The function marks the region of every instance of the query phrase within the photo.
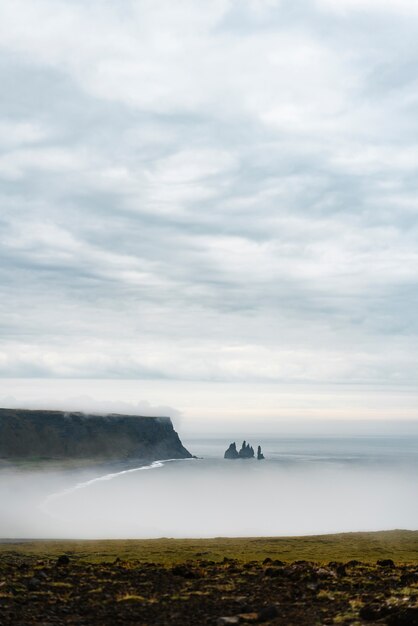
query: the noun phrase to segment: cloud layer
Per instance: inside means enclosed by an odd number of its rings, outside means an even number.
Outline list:
[[[417,381],[418,207],[416,186],[418,162],[418,84],[416,80],[418,11],[412,1],[302,0],[183,0],[174,5],[167,0],[74,1],[54,0],[3,0],[0,9],[0,78],[4,94],[0,103],[0,327],[0,373],[2,377],[174,379],[208,381],[335,383],[415,385]]]

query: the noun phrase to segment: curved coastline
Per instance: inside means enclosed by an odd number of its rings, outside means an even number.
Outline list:
[[[76,484],[63,490],[48,495],[41,504],[39,504],[38,509],[44,513],[52,517],[57,517],[47,509],[48,504],[53,501],[82,489],[87,488],[96,483],[113,480],[121,476],[141,471],[151,470],[161,468],[168,463],[183,461],[187,461],[198,460],[191,456],[190,458],[178,459],[166,459],[156,460],[148,464],[115,472],[108,473]]]

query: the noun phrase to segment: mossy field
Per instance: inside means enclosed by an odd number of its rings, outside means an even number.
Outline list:
[[[273,626],[316,626],[340,624],[350,626],[418,626],[418,531],[390,531],[371,533],[352,533],[308,537],[178,540],[171,539],[116,541],[43,541],[3,542],[0,547],[0,626],[127,626],[225,626],[229,624],[269,624]]]
[[[305,560],[318,562],[358,560],[372,563],[379,559],[391,559],[396,562],[418,564],[418,531],[394,530],[392,531],[348,533],[339,534],[295,537],[257,538],[170,539],[166,538],[147,540],[64,540],[10,541],[0,544],[0,556],[12,553],[23,556],[39,558],[53,558],[63,554],[69,554],[73,559],[92,563],[99,562],[112,561],[117,558],[124,560],[135,560],[143,562],[154,562],[168,565],[191,560],[205,559],[220,562],[225,558],[234,559],[240,562],[261,561],[268,557],[285,561]]]

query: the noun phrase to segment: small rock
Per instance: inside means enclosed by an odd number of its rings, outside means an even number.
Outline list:
[[[233,616],[231,617],[222,617],[218,618],[217,622],[217,626],[225,626],[229,625],[238,624],[240,623],[240,619],[239,616]]]
[[[258,616],[258,621],[261,622],[266,622],[275,618],[278,617],[279,613],[278,609],[275,605],[271,605],[271,606],[266,607],[259,611]]]
[[[196,579],[200,577],[199,573],[196,571],[185,565],[175,565],[171,570],[172,574],[175,576],[180,576],[187,579]]]
[[[323,567],[317,567],[314,572],[318,578],[325,578],[334,577],[335,579],[335,572],[331,569],[330,569]]]
[[[386,616],[387,616],[390,610],[386,605],[382,605],[377,603],[370,603],[365,605],[361,608],[359,612],[359,616],[366,621],[373,621],[381,619]]]
[[[29,590],[33,590],[32,591],[39,589],[41,582],[38,578],[34,577],[32,577],[28,582],[27,586]]]
[[[27,571],[29,569],[29,565],[26,563],[22,563],[17,566],[17,569],[22,572]]]
[[[409,585],[418,583],[418,572],[409,572],[407,573],[402,575],[400,579],[401,584],[406,586]]]
[[[391,559],[380,559],[382,560],[377,560],[377,565],[381,567],[391,568],[392,569],[396,567],[394,561]]]
[[[70,559],[67,555],[63,554],[65,555],[60,555],[57,560],[56,563],[57,566],[64,566],[69,564],[70,563]]]
[[[387,626],[418,626],[418,607],[408,607],[395,612],[387,619]]]
[[[343,577],[347,575],[346,566],[343,564],[341,564],[337,566],[335,571],[336,571],[337,576]]]
[[[283,570],[282,568],[274,567],[269,567],[265,569],[264,575],[267,577],[279,577],[283,576]]]

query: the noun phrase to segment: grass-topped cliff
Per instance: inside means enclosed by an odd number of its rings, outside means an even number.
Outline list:
[[[187,458],[191,456],[182,444],[169,417],[150,417],[113,414],[109,415],[90,415],[76,412],[12,409],[0,409],[0,458],[16,460],[33,459],[89,459],[112,460],[137,459],[152,460],[168,458]]]

